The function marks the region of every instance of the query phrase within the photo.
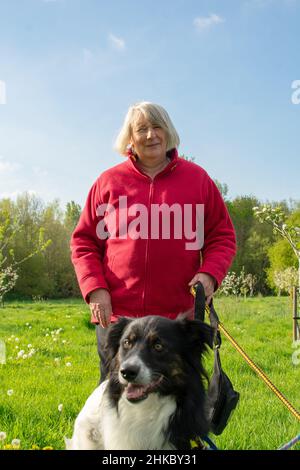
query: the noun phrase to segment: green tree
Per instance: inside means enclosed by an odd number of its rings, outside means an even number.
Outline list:
[[[64,224],[66,228],[66,229],[70,231],[70,234],[74,230],[79,220],[79,219],[81,212],[81,206],[73,201],[67,203],[64,218]]]
[[[18,206],[8,199],[0,201],[0,300],[3,304],[4,295],[14,288],[19,278],[19,273],[24,265],[29,263],[47,249],[51,242],[50,240],[45,241],[44,233],[44,229],[40,227],[37,234],[37,238],[34,244],[31,244],[29,249],[25,251],[21,251],[17,249],[17,242],[25,228],[26,229],[25,219],[22,219],[21,212],[17,210]],[[21,202],[21,206],[25,199],[28,203],[30,200],[26,194]],[[28,243],[28,236],[26,239],[23,232],[23,240]],[[28,208],[28,204],[24,205]]]

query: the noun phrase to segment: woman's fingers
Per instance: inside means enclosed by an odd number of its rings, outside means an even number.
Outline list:
[[[91,312],[95,320],[98,321],[103,328],[107,328],[109,326],[111,317],[111,306],[107,306],[102,304],[96,303],[90,303],[90,306]]]
[[[215,288],[215,282],[213,277],[205,273],[197,273],[189,283],[189,286],[193,286],[199,282],[201,282],[203,286],[205,293],[206,299],[206,303],[209,304],[213,295]]]

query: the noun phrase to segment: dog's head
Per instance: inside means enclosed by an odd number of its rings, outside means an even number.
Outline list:
[[[193,380],[201,381],[206,374],[200,361],[208,343],[212,347],[213,337],[213,331],[209,326],[198,320],[188,320],[184,318],[173,320],[157,316],[149,316],[138,319],[122,318],[110,327],[107,338],[107,359],[110,372],[110,380],[116,401],[124,391],[127,399],[131,402],[138,402],[147,398],[149,394],[155,392],[165,395],[171,394],[177,396],[186,394],[186,388],[193,375]]]

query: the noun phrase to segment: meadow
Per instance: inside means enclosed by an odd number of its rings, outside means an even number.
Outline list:
[[[19,449],[36,449],[51,448],[56,450],[64,448],[64,436],[71,436],[74,420],[89,395],[97,385],[99,378],[99,368],[94,327],[89,323],[89,309],[80,299],[62,301],[10,302],[0,309],[0,340],[6,345],[6,364],[0,364],[0,435],[5,432],[6,438],[0,441],[0,449],[10,448],[13,438],[20,441]],[[286,297],[276,297],[239,299],[219,297],[215,299],[215,306],[221,320],[226,328],[294,406],[298,411],[300,408],[300,366],[292,363],[292,327],[290,299]],[[224,336],[221,351],[222,366],[229,376],[236,390],[240,392],[240,402],[222,436],[210,436],[220,449],[249,450],[276,449],[299,433],[300,425],[278,399],[255,374]],[[212,353],[206,357],[206,367],[211,371]],[[299,443],[293,449],[300,449]]]

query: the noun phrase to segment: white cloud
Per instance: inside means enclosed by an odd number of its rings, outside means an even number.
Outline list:
[[[6,104],[6,83],[4,81],[0,80],[0,104]]]
[[[125,41],[121,38],[119,38],[114,35],[110,33],[109,36],[109,40],[111,44],[115,49],[120,50],[124,50],[125,48]]]
[[[21,165],[17,163],[10,162],[6,160],[2,159],[4,158],[0,156],[0,174],[3,173],[11,173],[17,171],[21,168]]]
[[[15,200],[16,198],[22,194],[24,194],[25,191],[24,191],[20,190],[16,190],[11,192],[6,192],[0,193],[0,199],[11,199]],[[30,189],[28,190],[26,190],[26,191],[29,195],[33,195],[37,196],[38,195],[37,191]]]
[[[226,22],[225,21],[225,19],[215,14],[211,14],[207,17],[196,17],[194,20],[194,24],[197,30],[201,32],[205,31],[218,24]]]

